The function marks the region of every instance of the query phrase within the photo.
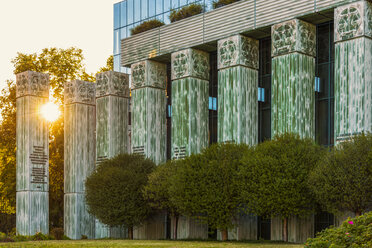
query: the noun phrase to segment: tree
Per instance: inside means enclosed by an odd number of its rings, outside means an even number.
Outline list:
[[[337,145],[324,159],[320,161],[310,175],[309,184],[318,202],[323,206],[326,211],[336,214],[345,211],[349,211],[354,212],[356,216],[360,216],[364,212],[371,206],[372,194],[372,133],[356,135],[349,140]]]
[[[106,66],[100,68],[99,72],[97,73],[101,73],[107,71],[113,71],[114,69],[114,62],[113,55],[111,55],[111,57],[110,55],[106,61]]]
[[[63,86],[65,82],[79,78],[88,81],[94,81],[94,75],[86,73],[84,62],[83,50],[72,47],[67,49],[49,48],[43,49],[39,55],[35,53],[31,54],[18,53],[16,57],[12,60],[15,74],[29,70],[45,73],[49,73],[51,90],[54,101],[61,105],[60,110],[63,112]],[[0,95],[0,113],[2,117],[0,121],[0,147],[2,147],[0,154],[0,193],[2,197],[2,202],[7,202],[8,208],[15,212],[16,179],[16,86],[14,82],[8,81],[7,85],[2,91]],[[51,227],[63,227],[63,170],[64,164],[63,160],[64,156],[63,151],[64,142],[63,121],[63,115],[50,125],[50,136],[49,155],[50,153],[49,168],[50,179],[49,196],[50,214],[49,218]]]
[[[260,144],[244,156],[240,168],[240,181],[242,184],[242,200],[245,204],[247,212],[267,218],[280,216],[283,220],[283,237],[284,241],[288,241],[288,218],[295,215],[300,217],[305,216],[312,212],[314,201],[308,187],[307,180],[309,174],[324,153],[322,148],[318,146],[310,139],[300,139],[298,135],[290,134],[284,134],[273,139]]]
[[[175,174],[179,161],[177,160],[169,160],[169,161],[156,167],[156,169],[149,175],[148,184],[144,188],[143,194],[145,199],[149,202],[149,205],[153,208],[160,210],[165,210],[169,215],[173,217],[173,239],[176,240],[177,238],[177,234],[179,214],[177,207],[171,200],[171,191],[170,191],[172,183],[171,178]]]
[[[240,195],[240,185],[238,181],[238,169],[240,160],[244,154],[248,151],[248,146],[244,145],[230,144],[214,144],[197,155],[192,155],[181,162],[176,171],[171,188],[171,198],[182,214],[193,217],[212,228],[222,230],[222,240],[228,240],[228,229],[234,227],[233,220],[238,214],[241,206]]]
[[[144,187],[147,183],[149,174],[155,169],[155,164],[150,160],[141,155],[135,154],[120,154],[114,158],[101,162],[96,169],[86,180],[86,199],[89,213],[95,216],[103,223],[112,227],[124,225],[128,228],[128,237],[133,240],[133,227],[141,224],[149,214],[151,209],[144,197],[142,193]]]

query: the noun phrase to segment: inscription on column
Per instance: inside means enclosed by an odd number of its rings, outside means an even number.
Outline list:
[[[31,175],[31,183],[34,184],[47,184],[47,176],[46,165],[48,161],[48,157],[46,153],[45,155],[44,148],[44,146],[33,146],[33,152],[34,153],[30,154],[30,158],[32,166]],[[36,188],[41,188],[41,185],[37,185]]]
[[[133,154],[136,154],[145,155],[144,146],[137,146],[133,147]]]
[[[182,159],[186,157],[186,146],[181,146],[183,147],[174,147],[174,155],[173,159]]]

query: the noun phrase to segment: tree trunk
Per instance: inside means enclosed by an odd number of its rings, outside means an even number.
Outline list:
[[[129,227],[128,230],[128,238],[131,240],[133,240],[133,227]]]
[[[355,210],[355,216],[358,217],[361,215],[361,211],[357,210],[356,212]]]
[[[177,240],[178,224],[178,219],[179,219],[178,215],[174,215],[176,216],[173,216],[173,239],[176,240]]]
[[[226,229],[222,230],[221,231],[222,237],[222,241],[227,241],[228,239],[228,230]]]
[[[283,241],[288,242],[288,218],[284,218],[283,223]]]

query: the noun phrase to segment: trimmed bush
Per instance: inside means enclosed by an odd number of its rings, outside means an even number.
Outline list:
[[[348,218],[340,227],[334,227],[324,230],[316,235],[316,238],[312,238],[308,239],[304,246],[307,248],[326,248],[330,247],[334,248],[349,247],[372,247],[372,212],[369,212],[363,215],[352,219]]]
[[[175,10],[171,10],[170,17],[169,15],[170,20],[172,23],[183,19],[189,17],[202,13],[204,10],[203,6],[200,4],[190,4],[190,5],[182,7],[181,9]]]
[[[155,19],[147,21],[146,21],[138,25],[130,30],[132,36],[133,35],[137,34],[156,28],[165,25],[162,21]]]
[[[240,1],[241,0],[217,0],[219,1],[214,1],[213,3],[213,7],[214,9],[225,6],[226,5],[228,5],[232,3]]]

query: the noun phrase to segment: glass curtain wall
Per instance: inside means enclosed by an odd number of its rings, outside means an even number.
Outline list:
[[[126,73],[130,73],[130,68],[121,67],[120,58],[121,49],[120,44],[121,40],[130,36],[130,30],[134,27],[143,22],[152,19],[157,19],[162,21],[166,24],[170,24],[169,15],[171,10],[175,8],[175,10],[194,3],[198,3],[204,5],[206,11],[211,9],[212,3],[213,0],[125,0],[114,5],[114,42],[113,46],[114,62],[114,70]]]
[[[317,46],[316,69],[316,76],[319,81],[319,89],[316,93],[316,117],[315,115],[316,123],[316,141],[320,144],[328,147],[333,146],[334,142],[334,40],[333,21],[317,25]]]

